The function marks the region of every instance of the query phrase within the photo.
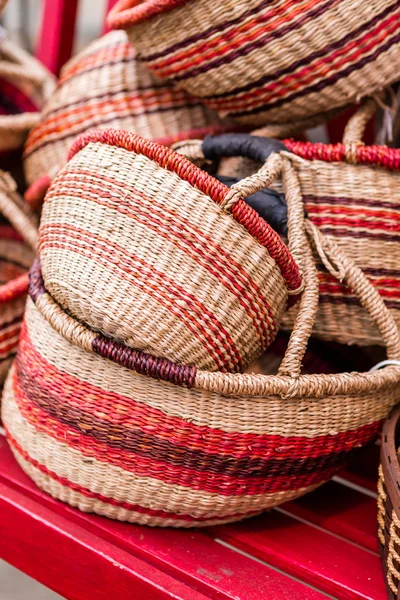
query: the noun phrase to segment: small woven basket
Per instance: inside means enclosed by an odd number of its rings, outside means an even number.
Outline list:
[[[309,244],[314,242],[344,275],[381,331],[390,361],[400,360],[400,334],[378,293],[354,264],[310,223],[304,224],[304,210],[289,160],[282,157],[280,167],[290,182],[287,198],[290,219],[300,226],[299,241],[305,285],[300,302],[301,307],[277,376],[212,372],[160,359],[136,350],[103,335],[73,317],[47,292],[38,261],[31,271],[30,292],[18,356],[8,378],[3,397],[2,416],[9,445],[22,468],[43,489],[72,506],[120,520],[160,526],[193,527],[239,520],[304,494],[335,475],[353,450],[374,439],[391,408],[400,400],[400,367],[393,363],[371,373],[355,373],[300,375],[301,365],[318,307],[318,279]]]
[[[396,408],[384,424],[382,436],[381,455],[381,464],[379,470],[378,495],[378,536],[380,547],[382,563],[386,579],[389,600],[395,600],[400,597],[400,465],[400,408]]]
[[[362,270],[380,293],[396,322],[400,327],[400,150],[379,146],[365,146],[362,141],[365,125],[376,112],[375,100],[367,99],[350,119],[344,132],[343,143],[332,145],[284,140],[285,147],[290,151],[287,155],[296,171],[308,217],[326,236],[335,241]],[[350,344],[369,345],[382,343],[382,338],[376,326],[345,282],[341,281],[319,259],[318,266],[320,285],[320,303],[313,334],[324,340]],[[229,159],[220,164],[219,173],[244,177],[251,175],[260,167],[257,163],[235,159]],[[291,331],[296,313],[293,309],[284,315],[282,327]],[[266,135],[261,129],[256,135]]]
[[[55,80],[48,70],[30,54],[5,37],[3,29],[0,33],[0,96],[0,153],[12,152],[21,148],[30,129],[39,122],[39,112],[45,100],[54,88]]]
[[[212,2],[208,0],[119,0],[109,14],[110,27],[127,29],[129,38],[137,49],[140,57],[156,75],[174,82],[223,115],[228,115],[249,124],[258,125],[305,118],[356,102],[361,97],[371,94],[396,81],[399,75],[394,67],[400,61],[400,7],[391,0],[371,0],[366,11],[356,0],[336,0],[332,2],[279,0],[261,2],[257,0]]]
[[[274,339],[289,297],[300,292],[301,278],[293,258],[279,236],[243,199],[254,191],[250,187],[262,189],[279,175],[273,163],[263,168],[249,181],[243,180],[230,189],[172,150],[129,133],[117,130],[100,130],[83,135],[72,145],[69,163],[54,180],[44,203],[40,231],[40,251],[44,278],[49,292],[73,315],[97,330],[132,347],[170,360],[211,370],[243,371]],[[289,246],[296,249],[296,224],[290,230]],[[239,199],[230,210],[233,198]],[[288,186],[284,173],[284,188]]]
[[[233,127],[228,121],[221,121],[215,113],[202,106],[198,100],[154,76],[137,59],[136,50],[129,44],[125,32],[115,31],[107,34],[91,44],[82,52],[68,62],[63,68],[57,88],[45,104],[40,121],[32,130],[27,140],[24,151],[24,166],[27,183],[33,186],[26,196],[30,203],[37,203],[36,197],[43,195],[42,190],[47,188],[49,181],[66,162],[69,148],[76,136],[92,128],[115,128],[131,131],[149,139],[157,139],[167,146],[176,140],[199,137]]]
[[[28,275],[27,271],[33,260],[34,255],[33,251],[37,243],[37,229],[34,218],[23,204],[22,199],[18,196],[14,183],[7,173],[0,172],[0,213],[4,218],[0,219],[0,389],[3,384],[9,367],[17,349],[19,334],[28,288]]]

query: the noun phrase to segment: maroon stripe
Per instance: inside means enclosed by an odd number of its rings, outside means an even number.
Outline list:
[[[363,57],[361,60],[356,63],[350,65],[345,69],[334,74],[330,77],[323,80],[307,88],[302,89],[285,98],[281,98],[272,103],[268,103],[268,110],[279,107],[298,98],[303,97],[315,91],[320,92],[325,88],[333,85],[338,81],[348,76],[352,73],[362,68],[370,62],[372,62],[378,58],[382,54],[396,44],[400,43],[400,34],[397,34],[396,36],[390,39],[383,45],[376,49],[371,55]],[[265,104],[259,107],[245,111],[235,112],[235,116],[242,116],[264,112],[266,109]]]
[[[319,227],[322,232],[326,234],[331,235],[335,237],[350,237],[356,239],[373,239],[385,241],[393,241],[400,242],[400,231],[396,234],[385,233],[381,232],[374,232],[370,230],[366,231],[356,231],[352,229],[343,229],[337,228],[327,227],[320,225]]]
[[[383,267],[377,268],[373,268],[361,266],[364,273],[373,277],[381,277],[400,278],[400,270],[388,269]],[[317,263],[317,267],[319,271],[326,273],[326,269],[322,263]],[[332,277],[332,281],[336,281],[336,279]]]
[[[361,309],[361,305],[357,297],[353,296],[345,295],[336,296],[325,294],[320,294],[320,304],[331,304],[340,305],[344,304],[349,305],[358,305]],[[390,309],[400,309],[400,301],[387,300],[386,298],[383,298],[385,305]],[[365,317],[368,317],[367,312]]]
[[[265,0],[250,10],[243,13],[238,17],[224,22],[224,23],[214,26],[196,34],[180,42],[168,47],[167,49],[150,55],[146,55],[146,59],[137,58],[145,62],[152,61],[169,55],[194,43],[207,39],[211,36],[224,30],[232,26],[242,23],[244,19],[257,13],[261,10],[270,8],[271,4],[271,0]]]
[[[87,412],[58,399],[57,394],[51,394],[47,388],[42,388],[38,380],[30,374],[28,366],[18,356],[16,360],[16,373],[19,385],[26,398],[46,414],[81,434],[107,445],[107,447],[121,449],[129,455],[132,468],[135,463],[135,456],[146,458],[185,469],[190,469],[200,473],[207,473],[211,476],[222,474],[228,477],[240,478],[241,481],[269,478],[276,476],[290,476],[311,474],[342,464],[351,453],[352,449],[326,453],[308,458],[297,457],[282,459],[273,457],[264,459],[247,455],[242,458],[207,453],[202,450],[179,445],[169,440],[158,437],[141,429],[133,430],[100,418],[91,411]],[[202,427],[199,433],[203,445],[207,445],[207,434]],[[79,393],[79,389],[71,390],[72,395]],[[198,442],[193,436],[192,440],[197,446]],[[366,434],[369,440],[371,434],[368,430]],[[274,439],[273,448],[277,444]],[[211,429],[209,435],[214,435]],[[91,426],[86,429],[85,424]]]
[[[310,64],[314,61],[323,57],[337,49],[341,49],[343,45],[351,41],[360,34],[366,31],[388,15],[392,11],[393,7],[400,5],[400,1],[396,0],[393,5],[389,6],[380,14],[334,43],[319,50],[280,70],[261,77],[257,80],[223,93],[206,96],[201,99],[205,100],[220,99],[225,97],[234,96],[262,87],[266,84],[277,80],[283,76],[294,73],[297,69]],[[335,0],[329,0],[312,11],[306,14],[295,23],[290,23],[286,26],[271,32],[263,36],[257,40],[237,50],[231,52],[219,58],[196,67],[187,71],[181,75],[176,76],[172,81],[181,81],[219,67],[224,64],[229,64],[239,57],[244,56],[261,47],[266,46],[273,40],[280,39],[285,35],[295,30],[300,26],[321,15],[333,4],[335,4]],[[146,56],[146,62],[152,59]]]
[[[379,209],[384,208],[400,211],[400,201],[396,203],[387,201],[358,198],[352,198],[340,196],[320,196],[304,195],[303,198],[305,203],[321,204],[343,205],[345,206],[354,204],[358,206],[375,208]]]
[[[25,308],[21,307],[21,313],[15,317],[11,320],[4,323],[0,323],[0,331],[7,329],[7,328],[17,324],[21,322],[21,319],[23,315],[24,309]]]

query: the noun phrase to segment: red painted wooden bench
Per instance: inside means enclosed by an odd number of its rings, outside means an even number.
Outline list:
[[[376,537],[376,487],[379,450],[377,446],[366,448],[345,472],[313,493],[255,518],[240,523],[201,530],[161,530],[115,522],[92,515],[86,515],[55,500],[40,491],[24,474],[15,462],[4,438],[0,434],[0,557],[68,599],[85,600],[108,600],[116,598],[146,600],[170,599],[191,600],[219,599],[224,600],[316,600],[329,597],[344,600],[384,600],[386,596]],[[78,0],[44,0],[42,23],[37,46],[37,56],[56,74],[70,55],[74,39]],[[343,121],[337,121],[329,126],[329,135],[337,138],[343,128]],[[116,1],[108,0],[107,9]]]

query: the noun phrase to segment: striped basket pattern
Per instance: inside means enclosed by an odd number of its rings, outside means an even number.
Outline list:
[[[39,112],[44,102],[53,89],[54,85],[54,78],[43,65],[27,52],[5,37],[0,40],[0,153],[12,152],[21,148],[29,131],[39,120]]]
[[[400,358],[400,335],[382,300],[360,271],[334,245],[308,226],[309,238],[302,235],[302,265],[306,282],[301,299],[301,319],[292,333],[278,375],[215,373],[157,358],[134,349],[103,335],[71,317],[46,289],[38,260],[31,271],[30,291],[18,355],[7,381],[2,404],[2,418],[10,446],[21,467],[43,489],[57,498],[83,510],[122,520],[150,525],[182,527],[202,526],[238,520],[299,496],[321,484],[335,474],[353,450],[373,439],[392,406],[400,400],[400,367],[393,364],[371,373],[299,374],[317,306],[318,283],[308,240],[316,239],[327,255],[334,257],[378,324],[387,345],[388,356],[394,361]],[[292,210],[302,223],[302,203]]]
[[[117,130],[99,130],[79,137],[71,149],[71,160],[55,179],[46,196],[40,228],[40,250],[45,281],[53,297],[73,315],[98,330],[130,346],[158,356],[212,370],[241,371],[270,345],[276,335],[289,295],[294,297],[300,289],[301,280],[297,266],[289,251],[271,227],[242,199],[231,210],[224,207],[235,192],[246,196],[246,180],[230,189],[174,151],[130,133]],[[268,184],[268,178],[263,176],[260,187]]]
[[[400,6],[394,0],[369,0],[367,10],[356,0],[257,0],[212,2],[208,0],[119,0],[109,15],[110,27],[126,29],[141,58],[156,75],[177,84],[223,115],[230,115],[248,124],[259,125],[303,118],[355,102],[359,98],[380,90],[399,79],[394,67],[400,60]]]
[[[298,178],[306,211],[310,219],[327,236],[335,241],[362,270],[380,293],[396,322],[400,327],[400,150],[379,146],[366,146],[361,141],[364,127],[376,109],[375,103],[367,99],[348,122],[342,143],[333,145],[285,140],[289,158]],[[312,333],[324,340],[363,345],[382,344],[382,339],[376,326],[361,305],[356,295],[344,282],[338,281],[334,274],[327,269],[322,260],[317,261],[320,286],[319,310]],[[249,176],[261,167],[257,164],[235,159],[227,159],[220,165],[219,174]],[[296,313],[294,309],[285,314],[282,326],[291,331]]]
[[[27,183],[31,185],[38,181],[46,184],[47,176],[53,177],[66,162],[69,147],[76,136],[92,128],[104,128],[111,127],[131,131],[149,139],[158,139],[167,144],[182,138],[197,137],[228,128],[228,122],[222,122],[215,113],[202,106],[199,101],[155,77],[138,61],[136,52],[128,42],[125,32],[118,31],[109,33],[92,43],[64,66],[56,89],[45,104],[40,121],[28,137],[24,151],[24,166]]]

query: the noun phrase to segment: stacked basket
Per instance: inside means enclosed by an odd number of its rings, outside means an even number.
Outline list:
[[[9,445],[20,465],[42,489],[75,507],[117,519],[158,526],[193,527],[239,520],[301,495],[330,479],[357,448],[375,439],[385,418],[400,399],[400,354],[399,309],[400,150],[362,144],[363,127],[385,98],[383,90],[398,79],[393,64],[400,59],[400,7],[389,0],[372,0],[364,11],[355,0],[300,1],[119,0],[110,15],[111,26],[128,30],[109,33],[68,63],[23,149],[28,201],[37,208],[43,201],[37,258],[30,272],[29,292],[18,353],[4,386],[2,417]],[[385,346],[388,359],[378,371],[302,374],[303,358],[312,332],[324,340]],[[329,145],[267,139],[265,135],[283,138],[304,127],[324,121],[364,97],[362,104],[346,128],[343,144]],[[282,326],[292,331],[277,374],[251,373],[253,361],[262,359]],[[221,168],[225,158],[235,159],[227,186]],[[287,230],[271,227],[283,205]],[[238,134],[236,129],[261,126],[263,135]]]

